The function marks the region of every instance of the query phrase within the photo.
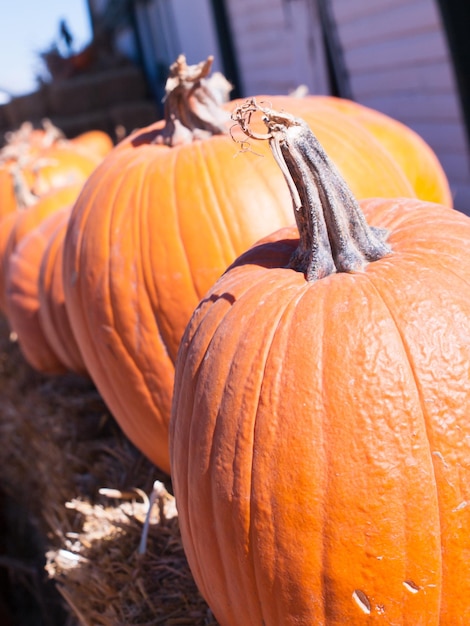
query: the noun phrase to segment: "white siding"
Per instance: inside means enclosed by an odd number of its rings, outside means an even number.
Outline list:
[[[185,54],[188,64],[195,64],[206,59],[210,55],[214,56],[213,70],[221,70],[222,62],[215,25],[208,0],[149,0],[144,3],[136,3],[136,13],[148,72],[155,81],[163,80],[159,73],[168,68],[180,54]]]
[[[174,13],[175,23],[177,29],[180,48],[179,52],[185,54],[189,64],[195,64],[205,59],[210,55],[214,56],[213,70],[221,71],[222,67],[221,53],[219,49],[216,30],[210,6],[208,0],[173,0],[172,4]],[[195,28],[197,28],[197,36],[195,36]]]
[[[436,152],[450,180],[456,207],[470,214],[470,168],[469,149],[448,46],[437,5],[433,0],[331,0],[347,68],[349,73],[353,95],[357,101],[382,111],[403,122],[418,132]]]
[[[303,84],[307,85],[311,93],[328,93],[324,54],[318,20],[314,4],[309,0],[245,0],[227,0],[227,6],[242,83],[241,88],[244,96],[260,94],[286,94]]]

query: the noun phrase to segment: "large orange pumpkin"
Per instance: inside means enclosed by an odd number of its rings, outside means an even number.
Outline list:
[[[110,152],[113,147],[113,142],[110,136],[106,132],[96,129],[86,131],[69,140],[74,147],[79,147],[91,152],[99,157],[103,158]]]
[[[87,368],[103,398],[126,434],[154,463],[169,471],[168,430],[175,360],[182,333],[199,298],[234,259],[260,236],[291,221],[288,193],[281,174],[270,157],[268,147],[260,146],[253,150],[243,141],[238,148],[227,131],[233,124],[210,91],[206,76],[211,63],[188,68],[180,58],[169,80],[165,120],[135,133],[116,147],[89,178],[72,211],[64,248],[64,286],[67,310]],[[314,126],[354,191],[361,197],[381,193],[391,196],[415,196],[414,189],[389,152],[361,124],[322,103],[285,97],[271,97],[271,102],[285,108],[294,107]]]
[[[45,219],[54,212],[73,203],[78,195],[82,187],[81,182],[53,189],[40,198],[32,205],[22,210],[13,212],[6,215],[0,221],[0,310],[5,310],[5,282],[9,259],[15,248],[24,236],[34,229]]]
[[[0,219],[7,214],[30,204],[53,188],[84,181],[102,159],[113,147],[112,139],[105,132],[98,130],[87,131],[70,140],[66,139],[60,130],[51,124],[48,120],[43,120],[43,129],[34,129],[31,124],[26,122],[16,131],[7,134],[7,145],[0,150]]]
[[[69,144],[63,144],[59,143],[42,150],[39,156],[29,162],[21,169],[21,173],[33,194],[39,197],[55,188],[73,184],[83,183],[101,161],[102,157],[79,147]]]
[[[465,626],[470,623],[470,305],[469,217],[445,207],[415,199],[369,199],[358,203],[303,121],[287,115],[265,110],[268,137],[284,169],[292,194],[298,228],[285,228],[264,239],[239,258],[204,296],[188,324],[177,359],[170,438],[172,475],[184,548],[197,584],[222,626],[353,626],[389,624],[412,626]]]
[[[11,184],[11,175],[6,167],[0,167],[0,221],[7,214],[16,210],[17,205],[14,188]]]
[[[66,365],[61,359],[48,340],[44,332],[40,316],[39,278],[41,262],[50,239],[58,228],[68,219],[72,207],[65,207],[54,212],[42,221],[38,226],[22,237],[20,242],[16,245],[8,260],[5,279],[5,308],[10,327],[16,333],[19,345],[23,355],[30,365],[37,370],[49,374],[58,374],[67,371]]]
[[[335,108],[345,115],[351,117],[367,129],[393,156],[403,170],[414,189],[418,198],[452,207],[453,200],[448,180],[436,155],[426,142],[414,131],[402,123],[378,111],[349,100],[326,96],[316,96],[315,98],[320,104],[323,100],[326,106]]]

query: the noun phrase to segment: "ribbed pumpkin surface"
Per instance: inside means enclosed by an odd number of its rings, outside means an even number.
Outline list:
[[[5,279],[8,268],[9,257],[23,237],[35,228],[51,214],[74,202],[80,192],[83,182],[67,185],[51,190],[30,207],[7,214],[0,222],[0,310],[5,310]]]
[[[71,209],[67,207],[55,211],[24,236],[12,252],[8,262],[5,280],[6,284],[5,294],[6,302],[6,312],[11,329],[17,334],[19,345],[24,356],[31,366],[42,372],[52,374],[63,373],[67,369],[45,336],[39,313],[40,304],[39,297],[39,277],[41,261],[48,244],[50,238],[63,221],[67,219]]]
[[[111,152],[88,180],[75,205],[70,221],[64,249],[64,286],[67,310],[88,371],[113,414],[132,441],[157,465],[168,471],[168,427],[176,352],[186,324],[199,299],[238,254],[267,232],[292,222],[291,203],[282,176],[264,145],[243,153],[229,136],[215,136],[210,139],[172,148],[152,145],[152,129],[144,129]],[[354,190],[359,196],[382,192],[392,196],[413,195],[413,190],[395,162],[366,131],[353,121],[338,122],[339,114],[333,110],[330,118],[321,115],[319,132]]]
[[[177,361],[171,434],[172,474],[184,547],[196,582],[222,626],[312,626],[387,624],[452,626],[470,624],[470,385],[470,264],[466,244],[470,239],[470,219],[456,212],[414,200],[376,200],[361,203],[370,224],[389,228],[392,254],[367,266],[365,272],[334,274],[309,284],[302,273],[285,268],[297,243],[297,228],[281,230],[241,257],[208,292],[190,320]]]

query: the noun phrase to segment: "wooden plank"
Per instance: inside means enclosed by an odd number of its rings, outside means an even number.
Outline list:
[[[352,0],[331,0],[333,11],[338,23],[343,24],[364,17],[369,17],[375,14],[382,14],[385,10],[410,3],[414,0],[373,0],[373,2],[363,2]],[[432,2],[432,0],[427,1]]]
[[[309,0],[298,0],[291,5],[279,0],[252,0],[249,10],[241,10],[237,0],[229,0],[227,7],[230,13],[239,68],[245,94],[261,93],[284,94],[305,83],[312,90],[327,91],[326,65],[317,16]]]
[[[387,94],[375,97],[362,99],[361,102],[366,105],[379,110],[408,124],[414,121],[428,121],[439,122],[460,120],[460,105],[457,99],[457,95],[453,93],[443,94],[424,94],[418,92],[406,94]]]
[[[470,184],[458,184],[452,189],[453,193],[454,204],[455,208],[470,216]]]
[[[365,73],[370,71],[377,70],[391,66],[400,67],[406,67],[413,64],[433,61],[440,62],[449,59],[449,54],[443,33],[438,31],[432,31],[401,38],[396,40],[372,43],[353,50],[345,50],[346,64],[351,74]]]
[[[360,100],[366,97],[391,93],[413,92],[412,91],[431,93],[448,92],[455,90],[455,79],[449,64],[447,61],[442,60],[434,63],[411,64],[405,67],[398,67],[393,66],[350,76],[354,96]]]
[[[282,47],[278,46],[275,51],[263,50],[254,46],[250,48],[248,46],[244,51],[243,55],[240,55],[240,59],[249,69],[249,73],[254,75],[259,69],[264,69],[268,70],[271,68],[273,72],[282,72],[283,68],[291,67],[292,63],[290,54],[283,54]]]
[[[261,0],[252,1],[245,7],[238,1],[229,0],[228,8],[231,19],[236,25],[236,34],[243,35],[248,28],[251,31],[260,34],[267,31],[271,28],[284,28],[286,21],[286,14],[280,0],[273,0],[266,3]]]
[[[459,120],[437,124],[423,120],[410,122],[410,127],[423,137],[435,152],[455,152],[461,154],[465,154],[468,150],[468,144],[466,136],[464,132],[463,127]]]
[[[174,14],[176,27],[178,34],[178,41],[181,48],[185,53],[188,63],[192,64],[197,63],[206,58],[211,54],[214,56],[213,71],[222,71],[222,57],[219,46],[211,9],[207,0],[194,0],[190,3],[185,2],[185,0],[173,0],[172,7]],[[194,25],[197,24],[198,36],[194,38]]]
[[[397,40],[407,36],[430,31],[438,31],[441,27],[441,20],[435,7],[432,11],[429,7],[429,0],[418,0],[402,5],[391,7],[385,11],[357,19],[344,24],[339,23],[340,38],[344,49],[349,50],[375,42],[379,43],[388,40]]]
[[[468,156],[464,153],[459,154],[443,152],[439,154],[439,159],[450,180],[451,184],[457,184],[465,186],[469,184],[470,178],[470,165]]]
[[[286,67],[286,71],[281,71],[269,65],[262,67],[259,66],[252,69],[249,76],[249,80],[246,84],[246,93],[252,95],[261,93],[270,94],[286,94],[298,85],[298,78],[288,71],[290,67]],[[267,91],[260,86],[268,84],[272,86],[272,90]]]
[[[436,153],[449,179],[458,208],[469,207],[464,209],[470,214],[470,170],[468,141],[462,121],[461,108],[446,37],[437,3],[432,0],[374,0],[370,3],[363,0],[332,0],[334,13],[337,20],[339,36],[342,44],[354,96],[359,102],[377,109],[403,122],[418,132]]]

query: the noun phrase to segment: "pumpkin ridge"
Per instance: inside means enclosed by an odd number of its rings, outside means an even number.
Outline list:
[[[106,289],[110,304],[109,309],[110,320],[107,326],[113,333],[112,345],[120,348],[131,365],[135,377],[141,383],[148,383],[149,388],[153,388],[152,380],[148,380],[147,372],[152,370],[152,362],[147,369],[137,364],[136,355],[133,343],[126,340],[127,334],[121,324],[128,322],[122,318],[122,313],[116,317],[115,311],[121,308],[114,305],[119,301],[119,296],[116,292],[116,285],[120,285],[121,281],[120,272],[113,272],[108,263],[106,264],[107,284]],[[158,316],[152,314],[152,307],[148,297],[148,284],[143,270],[141,275],[137,275],[137,284],[147,285],[143,291],[152,322],[155,326],[156,331],[154,337],[165,356],[173,368],[174,360],[168,350],[165,340],[165,334],[162,330]],[[128,205],[117,214],[116,202],[111,202],[112,209],[107,217],[109,223],[108,242],[108,247],[112,249],[113,245],[113,230],[120,230],[119,226],[125,221],[129,210]],[[159,427],[167,428],[160,409],[160,393],[158,400],[153,392],[145,397],[152,406],[153,412],[159,416]],[[142,432],[143,420],[132,419],[132,412],[130,418],[123,429],[133,442],[136,438],[132,429]],[[122,203],[122,189],[126,198],[128,188],[124,177],[115,190],[115,197],[120,199],[119,205]],[[138,238],[134,252],[141,252],[141,220],[134,223],[135,233]],[[148,179],[147,172],[152,162],[144,162],[144,168],[137,163],[139,177],[144,181]],[[129,407],[121,401],[120,394],[113,393],[114,402],[118,402],[123,412],[129,413]],[[135,258],[127,258],[128,264],[132,265],[134,271],[141,272],[141,264],[135,262]],[[136,183],[132,188],[131,193],[138,189],[139,201],[143,193],[143,184]],[[101,370],[107,372],[106,365],[109,361],[101,361]],[[150,444],[153,439],[153,434],[150,430],[146,439]],[[137,200],[133,208],[143,206]],[[139,301],[142,306],[143,299],[139,291]],[[156,443],[165,442],[165,437],[159,439]],[[138,435],[137,439],[141,441],[142,435]],[[110,384],[113,380],[112,376],[108,380]],[[137,319],[137,324],[142,320]],[[143,358],[141,353],[138,358]],[[129,429],[128,424],[133,424]],[[106,389],[110,388],[108,383]],[[140,312],[140,308],[135,310]]]
[[[439,433],[439,424],[434,421],[439,419],[431,414],[428,417],[426,412],[423,407],[427,434],[430,428],[436,431],[436,435],[432,437],[428,434],[433,472],[436,477],[436,482],[439,507],[439,515],[441,522],[441,543],[442,557],[446,549],[449,550],[448,544],[452,541],[452,537],[448,536],[452,533],[452,521],[446,522],[446,526],[451,526],[451,530],[445,528],[442,524],[442,519],[447,520],[451,519],[456,513],[457,508],[450,510],[449,504],[446,501],[448,495],[445,488],[448,484],[452,487],[451,477],[447,477],[440,465],[441,463],[445,464],[440,450],[448,445],[443,434]],[[453,268],[440,264],[440,269],[442,273],[453,277],[458,283],[463,281],[464,285],[468,285],[468,281],[462,276],[458,275]],[[444,605],[445,593],[451,583],[447,582],[443,582],[440,595],[441,613],[441,620],[446,614],[446,608]],[[441,557],[442,569],[442,579],[448,581],[449,576],[452,576],[451,571],[452,568],[448,565],[444,567],[445,562]],[[468,497],[461,495],[459,499],[467,501]],[[436,443],[431,446],[433,437],[436,439]],[[440,481],[437,477],[438,472],[440,475]],[[439,489],[438,484],[444,485]],[[462,486],[458,490],[462,493]],[[447,533],[442,531],[447,529]],[[381,289],[377,288],[379,293]],[[425,406],[424,400],[423,405]]]
[[[153,178],[159,176],[158,165],[155,160],[142,159],[144,164],[139,164],[138,174],[139,178],[133,186],[138,192],[138,196],[135,200],[135,206],[139,207],[135,221],[138,240],[133,246],[134,253],[139,255],[139,261],[137,269],[142,268],[142,285],[146,288],[138,306],[142,306],[143,302],[148,303],[147,317],[151,319],[166,351],[173,364],[176,359],[176,351],[175,340],[171,332],[173,326],[169,320],[171,305],[168,299],[168,293],[164,292],[161,283],[155,279],[155,272],[158,272],[158,265],[153,262],[152,241],[147,234],[150,226],[158,228],[162,220],[170,220],[175,229],[175,239],[181,242],[175,257],[177,266],[184,265],[184,271],[194,289],[194,307],[201,297],[197,291],[190,261],[182,237],[180,216],[178,209],[176,181],[167,187],[172,192],[165,195],[166,211],[164,215],[159,202],[159,197],[154,199],[152,195]],[[178,156],[183,147],[176,147],[167,152],[165,156],[161,156],[166,160],[173,159],[171,170],[174,182],[177,178]],[[171,254],[167,254],[168,258],[172,259]]]
[[[258,299],[259,295],[258,282],[256,278],[257,271],[250,281],[250,285],[243,284],[243,294],[245,295],[250,292],[250,301]],[[214,344],[225,343],[223,323],[218,326],[218,331],[211,339],[205,348],[204,353],[207,354],[210,350],[214,348]],[[197,441],[197,432],[195,429],[199,428],[197,416],[191,421],[191,423],[188,435],[189,441]],[[219,420],[219,413],[211,426],[212,432],[225,428],[225,424]],[[224,375],[224,382],[221,383],[221,388],[223,388],[236,359],[235,354],[228,368]],[[222,319],[230,315],[234,315],[234,308],[237,304],[237,300],[230,305],[224,313]],[[197,341],[198,333],[198,328],[191,329],[192,336],[189,340],[190,342]],[[225,291],[218,298],[219,300],[226,301],[225,294],[231,291],[230,285],[232,280]],[[251,532],[248,528],[244,539],[251,543]],[[217,552],[217,557],[218,567],[222,567],[223,560]],[[192,528],[197,527],[196,513],[193,522],[187,528]],[[204,357],[198,365],[198,372],[204,367]],[[191,369],[192,365],[185,364],[185,370],[182,374],[183,378],[186,374],[187,368]],[[224,567],[224,578],[229,580],[230,576]],[[215,375],[206,369],[205,377]],[[208,507],[215,500],[212,496],[208,500]],[[194,391],[194,397],[198,394],[198,386]],[[210,454],[212,459],[210,463],[212,465],[214,461],[211,450]],[[235,275],[233,279],[234,284],[238,282]],[[183,342],[188,341],[187,332]],[[203,377],[201,377],[200,384],[203,385]],[[182,400],[175,398],[175,402],[179,402]],[[284,310],[282,303],[278,306]],[[202,590],[204,593],[204,587],[205,583],[203,582]],[[263,350],[267,351],[268,349],[265,345]],[[250,306],[246,309],[250,313]],[[189,447],[189,454],[191,454],[191,447]],[[298,294],[298,289],[296,286],[295,290]],[[223,549],[221,545],[218,552]],[[236,430],[240,433],[240,427]],[[190,518],[194,517],[190,512]],[[200,557],[198,556],[196,563],[198,562]],[[224,583],[226,589],[228,583]],[[217,374],[220,375],[220,370]],[[192,545],[197,545],[197,541],[196,543]],[[265,296],[263,291],[263,297]],[[218,436],[216,434],[214,438]],[[235,566],[236,564],[231,564]],[[250,527],[251,529],[251,520]]]
[[[224,243],[220,247],[221,256],[224,258],[224,266],[228,267],[232,261],[236,258],[238,251],[234,239],[235,234],[226,226],[229,222],[228,218],[231,211],[225,211],[222,209],[226,206],[226,202],[219,201],[220,194],[216,192],[215,182],[219,177],[213,175],[209,166],[209,159],[212,164],[216,152],[213,142],[199,142],[198,147],[201,154],[200,162],[204,169],[205,174],[204,179],[204,188],[210,190],[212,198],[215,199],[214,208],[217,207],[217,215],[219,216],[220,230],[223,230],[223,236]],[[216,227],[215,220],[211,220],[211,226]],[[229,244],[231,253],[227,256],[227,250]],[[216,236],[214,240],[220,241],[222,237]],[[234,223],[237,219],[232,219]]]
[[[182,221],[180,213],[178,209],[179,203],[177,199],[178,195],[178,186],[177,182],[179,177],[177,173],[179,156],[180,157],[182,153],[179,148],[171,150],[170,154],[173,159],[173,164],[171,168],[173,181],[171,186],[172,192],[172,198],[171,203],[175,218],[175,223],[178,229],[179,239],[181,243],[181,250],[184,256],[188,274],[191,278],[191,282],[194,290],[195,298],[196,303],[199,299],[199,295],[196,278],[194,274],[193,269],[185,243],[183,235],[184,230],[182,226]],[[170,199],[168,197],[165,202],[170,203]]]
[[[149,180],[148,172],[151,166],[151,162],[145,160],[141,165],[139,153],[135,153],[136,158],[126,165],[130,168],[135,167],[138,175],[138,179],[130,190],[124,178],[120,180],[119,184],[113,189],[114,197],[110,203],[111,209],[107,218],[109,229],[107,234],[106,249],[113,248],[116,231],[120,231],[123,223],[125,224],[128,212],[137,211],[136,207],[147,206],[142,203],[144,189],[141,181]],[[115,327],[119,333],[120,343],[126,351],[127,356],[134,361],[126,341],[122,341],[126,336],[120,329],[122,321],[115,316],[115,305],[121,297],[116,292],[115,285],[120,285],[120,271],[115,272],[108,266],[109,258],[107,266],[107,284],[106,291],[110,301],[109,311],[110,315],[110,326]],[[141,235],[144,227],[143,214],[134,226],[135,230],[132,235],[134,242],[134,252],[141,253],[143,239]],[[139,276],[140,264],[135,262],[135,256],[128,259],[128,265],[132,265],[133,271],[137,271],[135,283],[145,285],[145,295],[152,293],[149,289],[150,285],[144,272]],[[158,324],[158,320],[154,319],[159,337],[163,336]],[[121,205],[123,196],[126,201],[122,209],[116,205]]]
[[[117,296],[112,280],[113,274],[108,261],[100,265],[102,279],[101,294],[105,290],[109,304],[106,308],[98,308],[101,318],[104,311],[107,320],[99,319],[97,328],[94,320],[89,315],[95,311],[93,307],[85,310],[86,294],[82,292],[78,298],[74,297],[74,304],[66,308],[72,312],[71,320],[73,324],[73,308],[78,305],[83,308],[79,316],[81,322],[85,321],[85,339],[79,342],[81,346],[86,345],[85,366],[89,360],[99,363],[99,371],[94,373],[94,381],[99,391],[106,388],[104,399],[110,411],[114,414],[114,406],[119,406],[121,412],[129,413],[129,407],[123,402],[119,393],[112,392],[112,398],[109,398],[109,391],[114,389],[113,375],[108,354],[102,354],[89,339],[97,331],[103,335],[112,331],[113,340],[109,342],[109,333],[105,343],[113,346],[113,352],[115,356],[122,352],[131,364],[132,376],[138,378],[141,384],[144,379],[141,368],[137,367],[134,354],[130,353],[128,345],[116,331],[115,327],[120,327],[121,323],[115,316],[115,305]],[[106,178],[106,173],[113,177],[112,169],[104,170],[102,185],[90,186],[91,192],[95,198],[99,199],[100,193],[113,194],[116,199],[121,195],[122,189],[127,190],[124,178],[120,179],[118,184],[107,185]],[[109,249],[113,242],[112,233],[117,211],[116,202],[111,202],[112,210],[102,213],[99,218],[106,218],[106,244],[105,249]],[[86,243],[87,237],[86,229],[92,228],[86,217],[92,204],[89,199],[78,208],[84,206],[86,212],[78,216],[81,223],[86,223],[85,230],[80,229],[80,242],[77,242],[77,250]],[[136,440],[135,431],[142,431],[145,420],[134,419],[131,413],[130,418],[126,423],[126,428],[122,428],[131,441]],[[158,404],[152,395],[147,401],[151,402],[156,414],[162,416]],[[136,438],[152,443],[153,433],[146,433]],[[86,281],[81,281],[78,286],[86,292]],[[122,280],[120,271],[115,279],[117,285]],[[163,425],[163,420],[159,419],[159,424]],[[126,208],[124,212],[130,209]]]
[[[326,623],[328,603],[328,572],[327,549],[324,530],[327,525],[327,506],[330,481],[331,466],[325,440],[325,434],[328,430],[327,425],[327,416],[324,412],[321,418],[320,434],[321,440],[316,439],[316,454],[321,455],[327,470],[325,474],[321,479],[322,485],[320,490],[322,503],[319,507],[322,511],[321,520],[322,535],[323,539],[320,543],[320,552],[319,561],[322,565],[319,580],[320,585],[319,598],[325,598],[318,608],[321,613],[318,622],[319,626]],[[282,316],[282,324],[286,323],[287,306],[290,314],[289,327],[286,331],[286,336],[290,334],[292,324],[296,321],[292,319],[296,308],[302,299],[309,299],[318,287],[316,283],[305,282],[299,289],[298,297],[292,298],[286,306]],[[326,397],[325,370],[323,366],[325,351],[324,339],[318,342],[319,352],[317,361],[321,375],[322,405],[326,406]],[[326,299],[322,299],[321,315],[316,317],[317,330],[318,336],[326,336],[325,323],[328,319],[327,311],[328,307]],[[327,277],[324,281],[330,280]],[[263,384],[265,378],[263,374]],[[275,331],[277,334],[278,326]]]
[[[191,160],[197,164],[197,182],[199,189],[204,195],[210,194],[210,202],[204,200],[197,203],[197,211],[199,218],[203,217],[205,225],[209,226],[214,235],[211,238],[211,242],[217,245],[216,254],[223,258],[222,265],[225,269],[236,256],[236,250],[228,234],[225,220],[224,220],[217,194],[215,192],[215,188],[210,179],[209,171],[206,161],[206,154],[210,154],[205,149],[206,142],[196,141],[188,147],[195,154],[191,155]],[[198,282],[195,276],[193,281],[197,298],[194,305],[205,295],[198,286]],[[183,236],[184,230],[180,229],[181,237],[185,251],[189,242],[189,245],[194,234]],[[223,235],[224,243],[228,243],[231,247],[230,260],[225,252],[224,247],[221,243],[222,237],[219,235]],[[204,172],[204,178],[201,184],[201,172]],[[178,218],[182,217],[178,210]],[[195,264],[189,262],[189,267]],[[185,163],[182,167],[187,170]],[[182,176],[175,176],[176,180]],[[184,156],[182,151],[179,155]]]
[[[321,543],[321,560],[320,591],[321,597],[325,599],[321,604],[323,624],[327,622],[327,592],[329,580],[327,573],[327,552],[326,539],[324,531],[327,526],[327,515],[326,506],[322,505],[322,518],[321,523],[323,540]],[[327,500],[327,496],[330,484],[330,480],[331,465],[328,459],[327,448],[327,444],[325,441],[325,422],[329,419],[325,413],[322,418],[321,435],[322,433],[321,446],[322,455],[325,460],[327,469],[324,480],[323,497],[323,505]],[[320,351],[319,368],[321,372],[322,405],[326,407],[326,373],[324,365],[326,361],[325,356],[325,343],[324,339],[319,343]],[[328,316],[328,307],[325,299],[321,308],[321,318],[317,318],[319,325],[319,330],[323,338],[327,336],[326,331]]]
[[[412,352],[401,330],[395,314],[373,279],[373,274],[367,272],[360,277],[368,281],[385,308],[389,312],[390,318],[396,328],[396,332],[401,344],[409,366],[409,374],[414,382],[414,384],[421,409],[421,415],[428,444],[429,452],[429,462],[432,469],[433,481],[435,496],[437,503],[441,500],[438,487],[438,481],[436,473],[435,462],[432,453],[432,440],[429,422],[430,416],[426,417],[426,413],[425,409],[426,403],[423,395],[423,391],[415,372],[413,365],[413,361]],[[440,525],[440,537],[439,541],[441,548],[440,559],[441,577],[442,575],[442,553],[443,549],[442,534],[442,516],[440,507],[438,505],[438,514]],[[439,608],[441,605],[441,601],[442,589],[440,589]]]
[[[279,296],[281,275],[277,271],[278,279],[269,292],[262,291],[263,300],[270,298],[278,308],[277,315],[277,320],[270,316],[270,323],[264,332],[269,336],[269,342],[265,339],[260,348],[265,354],[261,368],[259,359],[256,366],[261,370],[257,374],[260,383],[256,395],[258,399],[254,404],[253,441],[252,452],[257,448],[257,440],[264,435],[256,434],[259,430],[257,417],[258,417],[260,403],[266,384],[267,378],[265,374],[272,358],[274,341],[280,340],[287,343],[295,307],[308,291],[310,286],[308,283],[300,283],[293,288],[286,279],[286,291],[283,295],[289,295],[288,299],[282,298],[282,305],[277,302]],[[255,565],[256,552],[253,548],[257,543],[253,534],[255,523],[252,504],[258,500],[255,492],[256,482],[253,478],[255,471],[254,454],[252,458],[250,477],[250,498],[248,502],[250,522],[248,532],[249,550],[251,557],[254,585],[257,590],[256,597],[261,598],[265,583],[257,573]],[[252,286],[256,299],[260,293],[258,280]],[[277,504],[276,500],[271,500],[269,504],[271,515]],[[259,608],[262,618],[266,617],[263,613],[263,604],[259,600]],[[247,292],[243,293],[243,299],[247,298]],[[257,316],[256,307],[253,315]]]
[[[281,321],[291,314],[293,303],[297,302],[305,293],[306,284],[297,285],[284,295],[289,295],[288,300],[278,298],[279,282],[271,285],[269,290],[265,289],[260,293],[258,280],[243,295],[243,305],[247,307],[246,298],[258,301],[260,295],[268,308],[275,306],[277,310],[276,317],[270,317],[270,321],[275,321],[263,329],[258,328],[258,332],[263,332],[264,339],[256,345],[258,357],[249,352],[252,359],[250,368],[245,380],[253,380],[252,371],[256,373],[257,382],[252,391],[257,400],[254,404],[252,423],[252,452],[256,449],[256,442],[259,437],[259,426],[257,422],[258,407],[263,394],[263,389],[265,378],[264,374],[269,363],[272,352],[273,342],[279,331],[283,334],[284,329],[280,327]],[[255,493],[256,483],[253,479],[255,461],[252,453],[249,472],[250,480],[249,492],[250,497],[247,501],[247,510],[248,524],[246,537],[253,575],[250,579],[257,590],[256,598],[260,598],[260,593],[265,585],[255,565],[256,543],[253,532],[259,512],[254,511],[253,503],[260,503],[260,496]],[[239,343],[227,375],[228,379],[233,376],[232,371],[234,362],[244,362],[243,353],[239,355],[240,345]],[[272,515],[276,505],[276,500],[271,500],[266,503]],[[262,618],[266,617],[263,613],[262,603],[258,601],[259,609]],[[245,420],[246,413],[241,405],[239,410],[244,413],[239,421]],[[256,313],[256,304],[253,308],[253,317]],[[263,355],[262,359],[258,358],[260,353]],[[281,275],[278,280],[283,280]],[[251,324],[246,322],[247,327]]]
[[[49,343],[43,331],[39,315],[40,304],[38,297],[38,256],[46,246],[51,229],[62,211],[60,209],[55,213],[50,215],[37,227],[28,233],[18,242],[10,256],[6,276],[5,292],[7,303],[6,309],[11,328],[17,333],[19,346],[28,363],[37,370],[50,374],[55,373],[63,373],[66,368],[53,346]]]
[[[209,587],[209,583],[205,579],[204,573],[199,567],[200,558],[192,559],[187,555],[191,570],[195,573],[199,580],[201,593],[205,596]],[[188,440],[188,443],[192,441],[196,441],[195,430],[199,424],[198,418],[194,415],[195,410],[193,402],[193,413],[189,428],[186,432],[181,433],[181,437]],[[198,331],[199,329],[197,325],[194,329],[186,328],[182,342],[190,344],[198,340],[199,336]],[[221,549],[220,547],[217,553],[217,562],[218,580],[222,579],[221,571],[222,569],[225,587],[228,583],[227,578],[219,553]],[[205,347],[203,356],[197,365],[197,372],[200,372],[204,365],[205,358],[215,338],[211,337],[210,341]],[[197,546],[197,543],[192,540],[193,534],[193,529],[197,529],[197,513],[195,516],[196,523],[192,522],[186,525],[186,531],[191,538],[191,546]],[[193,368],[193,363],[188,361],[184,363],[181,373],[183,379]],[[189,520],[193,519],[193,514],[189,503],[189,499],[186,494],[184,498]],[[174,395],[173,400],[173,404],[177,405],[187,400],[187,398],[180,398]],[[191,485],[193,476],[189,473],[185,479],[187,485]],[[186,445],[188,460],[191,456],[191,445]],[[191,462],[187,462],[187,469],[189,470],[191,466]],[[224,317],[230,312],[231,307],[224,313]],[[212,499],[210,497],[208,506],[212,506]],[[193,392],[194,397],[197,395],[197,387]],[[192,331],[191,337],[187,337],[190,330]],[[215,423],[211,428],[215,431]],[[175,435],[170,432],[170,437]]]
[[[470,374],[470,303],[465,285],[426,256],[426,246],[450,251],[459,228],[449,215],[451,242],[446,242],[446,225],[437,223],[435,237],[428,222],[420,231],[418,222],[393,248],[369,245],[366,231],[344,185],[322,168],[326,161],[318,149],[319,167],[313,159],[302,169],[302,159],[279,161],[292,194],[294,209],[307,213],[298,227],[314,231],[303,250],[334,247],[333,265],[315,275],[289,262],[293,230],[279,232],[235,261],[208,293],[203,304],[190,321],[177,359],[171,429],[173,485],[179,508],[183,544],[196,565],[216,619],[227,625],[262,623],[255,609],[260,603],[266,625],[383,623],[448,625],[468,620],[470,538],[466,532],[470,521],[470,437],[466,437],[470,396],[465,382]],[[212,565],[216,559],[205,551],[205,525],[212,529],[222,562],[220,569],[232,574],[225,589]],[[273,114],[269,135],[251,135],[257,139],[278,139],[272,147],[276,158],[291,147],[283,136],[273,137],[283,126],[283,115]],[[323,216],[328,230],[326,237],[311,217],[320,199],[328,207],[337,202],[346,212]],[[284,307],[285,294],[307,283],[303,298],[291,299],[291,318]],[[294,183],[303,184],[310,164],[319,188],[300,192]],[[350,235],[366,259],[349,262],[347,240]],[[369,229],[382,242],[386,222],[379,219]],[[464,260],[458,267],[447,259],[449,266],[467,273],[464,235],[459,247]],[[414,243],[424,254],[407,257],[399,251],[413,250]],[[400,211],[410,212],[406,200],[398,200]],[[231,294],[234,305],[216,300]],[[322,182],[331,180],[334,189],[322,188]],[[251,541],[246,540],[247,510]]]

